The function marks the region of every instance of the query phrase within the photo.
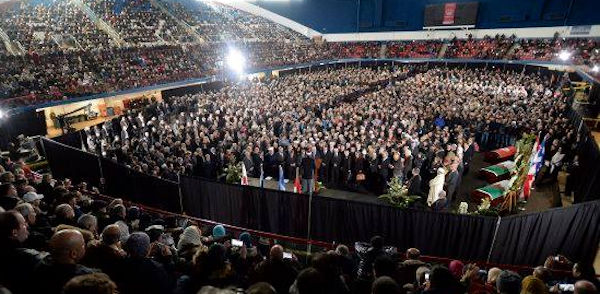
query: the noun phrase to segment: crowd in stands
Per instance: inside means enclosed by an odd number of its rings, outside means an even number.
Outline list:
[[[438,41],[428,40],[420,40],[422,41],[390,42],[387,43],[387,57],[392,58],[436,58],[442,46],[442,42]]]
[[[503,59],[514,44],[514,35],[509,38],[503,35],[498,35],[493,38],[486,35],[483,39],[474,39],[470,35],[468,39],[460,40],[456,38],[450,42],[446,50],[445,55],[446,58],[456,58],[479,59]]]
[[[160,8],[156,7],[148,0],[127,1],[115,0],[99,1],[101,0],[95,0],[88,3],[97,15],[101,17],[108,23],[117,30],[123,40],[132,45],[143,45],[162,44],[165,42],[176,42],[180,41],[184,42],[190,39],[185,36],[188,33],[174,19],[163,12]]]
[[[23,105],[37,104],[49,101],[66,99],[66,97],[76,97],[99,93],[114,91],[209,75],[214,73],[211,68],[207,68],[200,60],[193,58],[179,46],[162,46],[151,48],[118,48],[96,52],[80,51],[72,54],[58,52],[45,55],[32,54],[17,58],[1,57],[3,65],[0,69],[0,98],[22,97],[18,99],[0,99],[0,105],[9,107]]]
[[[179,174],[218,179],[229,164],[243,162],[249,176],[278,178],[280,165],[287,182],[302,178],[304,192],[310,191],[314,180],[327,187],[383,193],[390,178],[397,178],[410,189],[411,195],[421,195],[422,204],[440,210],[446,209],[459,198],[458,191],[462,177],[468,170],[477,142],[484,148],[512,145],[525,131],[546,138],[546,157],[548,172],[544,173],[543,181],[554,181],[562,167],[574,165],[583,139],[572,128],[566,115],[567,102],[548,76],[497,70],[401,67],[389,69],[350,68],[295,74],[260,82],[252,81],[228,84],[220,90],[176,97],[151,105],[144,111],[129,114],[115,121],[86,130],[85,141],[87,150],[121,162],[138,171],[176,181]]]
[[[543,265],[530,269],[521,268],[518,273],[505,268],[483,268],[474,263],[464,263],[458,260],[426,262],[417,248],[398,248],[386,245],[384,237],[376,236],[368,242],[356,242],[351,251],[347,245],[338,244],[334,250],[314,252],[304,259],[303,252],[294,252],[271,240],[244,232],[231,232],[222,225],[207,225],[179,216],[161,214],[115,199],[100,198],[86,183],[72,183],[67,179],[54,180],[49,173],[37,181],[28,166],[22,162],[3,158],[0,168],[0,293],[21,293],[76,294],[190,293],[317,294],[321,293],[424,294],[447,293],[452,294],[473,293],[538,294],[559,293],[596,294],[600,285],[590,261],[572,262],[560,255],[548,257]]]
[[[0,12],[0,27],[8,36],[17,52],[21,50],[25,55],[10,56],[2,43],[0,46],[0,59],[6,66],[0,67],[0,105],[10,108],[20,106],[170,82],[190,78],[206,77],[224,70],[223,61],[229,47],[237,47],[247,56],[248,68],[265,68],[339,58],[436,58],[441,53],[444,40],[332,43],[316,43],[285,27],[257,16],[214,2],[190,1],[151,1],[97,0],[85,1],[81,5],[64,0],[57,1],[17,2],[3,6]],[[597,40],[583,38],[518,40],[513,37],[500,36],[486,37],[482,39],[451,40],[443,53],[446,58],[545,60],[558,60],[558,53],[565,49],[572,53],[569,62],[593,66],[598,60],[600,49]],[[114,29],[124,42],[116,49],[116,42],[83,8],[87,6],[101,19]]]
[[[7,34],[12,42],[17,42],[28,52],[36,52],[40,54],[53,53],[59,51],[84,50],[88,51],[112,47],[112,40],[102,31],[80,10],[68,1],[63,0],[45,2],[36,5],[23,1],[14,2],[9,6],[0,10],[0,26]]]

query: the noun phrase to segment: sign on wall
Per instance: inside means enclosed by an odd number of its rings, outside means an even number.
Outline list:
[[[465,3],[447,2],[449,3],[426,5],[424,13],[424,27],[427,28],[438,27],[465,26],[474,27],[477,21],[478,6],[478,2],[463,2]]]

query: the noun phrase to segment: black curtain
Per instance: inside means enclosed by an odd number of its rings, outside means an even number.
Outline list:
[[[180,182],[184,211],[190,215],[232,225],[255,229],[284,235],[307,238],[308,204],[308,197],[304,195],[278,191],[262,189],[255,187],[225,184],[204,179],[189,177],[181,177]]]
[[[374,234],[383,236],[387,244],[396,246],[401,250],[412,247],[419,248],[423,254],[472,260],[486,260],[492,242],[496,219],[492,217],[472,216],[399,209],[389,206],[328,198],[316,196],[313,200],[312,213],[312,237],[317,240],[332,241],[348,244],[358,241],[368,241]]]
[[[536,265],[543,264],[545,258],[551,255],[560,253],[575,261],[592,261],[597,251],[600,238],[600,201],[576,204],[567,208],[559,208],[543,212],[507,217],[501,220],[491,256],[491,262],[511,264]]]
[[[76,183],[84,181],[93,186],[98,187],[101,175],[99,162],[96,155],[50,140],[43,138],[42,140],[47,159],[54,178],[69,178]]]
[[[81,131],[77,131],[75,132],[70,132],[54,138],[51,140],[79,149],[81,149],[82,145],[82,136]]]
[[[181,213],[181,208],[178,183],[144,174],[133,170],[126,166],[106,158],[100,158],[105,182],[104,189],[106,194],[120,197],[127,200],[168,211],[177,213]]]

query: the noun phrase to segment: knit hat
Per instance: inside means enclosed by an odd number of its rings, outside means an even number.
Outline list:
[[[247,232],[244,232],[239,235],[239,240],[243,242],[246,247],[248,248],[252,247],[251,239],[251,235]]]
[[[146,233],[142,232],[134,232],[129,236],[124,244],[124,248],[127,253],[132,256],[137,257],[144,257],[147,255],[150,245],[150,238]]]
[[[212,235],[214,236],[212,237],[219,238],[225,236],[226,234],[225,227],[224,229],[223,225],[216,225],[213,229]]]
[[[129,236],[129,228],[127,224],[125,222],[121,221],[117,221],[115,224],[119,227],[121,234],[121,235],[120,239],[123,244],[126,241]]]
[[[200,229],[196,226],[188,226],[183,232],[180,237],[179,241],[177,245],[177,250],[181,250],[184,246],[189,245],[195,245],[197,246],[202,244],[201,239],[201,234]]]

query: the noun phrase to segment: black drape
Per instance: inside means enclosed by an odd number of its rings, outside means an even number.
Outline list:
[[[358,202],[315,196],[312,205],[312,235],[314,239],[326,241],[336,241],[342,243],[351,244],[356,241],[367,241],[374,235],[382,235],[388,244],[396,246],[401,250],[412,247],[419,248],[423,254],[472,260],[486,260],[492,242],[496,219],[492,217],[473,216],[412,210],[405,210],[383,205]]]
[[[77,131],[75,132],[70,132],[54,138],[51,140],[79,149],[81,149],[82,145],[82,136],[81,131]]]
[[[181,213],[181,208],[178,183],[144,174],[133,170],[124,165],[118,163],[106,158],[101,158],[101,164],[105,182],[105,193],[110,195],[117,196],[130,201],[176,213]]]
[[[68,178],[76,183],[84,181],[93,186],[98,186],[101,173],[99,163],[97,156],[54,141],[43,138],[42,140],[44,148],[49,165],[54,177],[62,179],[63,178]]]
[[[286,192],[261,189],[256,187],[225,184],[204,179],[188,177],[181,177],[180,182],[184,211],[190,215],[232,225],[255,229],[285,235],[305,238],[307,233],[308,209],[308,196]]]
[[[566,208],[553,209],[548,211],[508,217],[502,219],[498,231],[491,257],[492,262],[512,264],[541,265],[547,256],[560,253],[575,261],[592,261],[596,253],[600,239],[600,200],[576,205]]]

